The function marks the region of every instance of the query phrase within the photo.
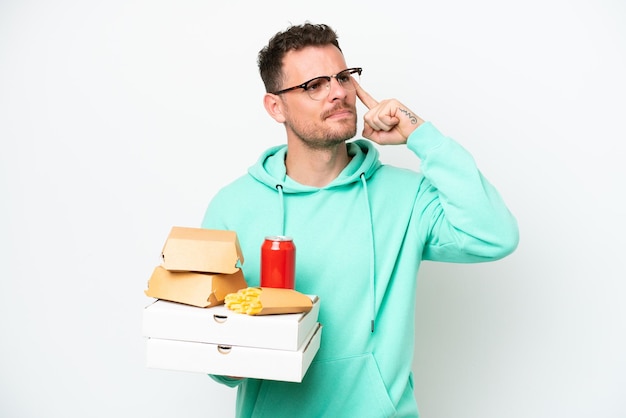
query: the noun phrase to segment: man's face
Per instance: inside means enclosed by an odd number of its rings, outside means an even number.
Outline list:
[[[305,89],[298,89],[282,94],[283,110],[288,137],[292,139],[301,141],[311,148],[320,149],[333,147],[355,136],[356,132],[356,94],[354,90],[347,90],[340,86],[335,78],[331,78],[328,96],[318,101],[311,99]],[[347,68],[343,54],[335,47],[331,45],[320,47],[308,47],[302,50],[288,52],[283,61],[283,71],[286,78],[282,88],[294,86],[319,76],[327,76],[337,74]]]

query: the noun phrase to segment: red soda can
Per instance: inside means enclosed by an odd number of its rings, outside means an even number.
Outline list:
[[[261,248],[261,266],[260,283],[261,287],[282,288],[295,289],[295,246],[291,237],[281,236],[267,236],[264,241]]]

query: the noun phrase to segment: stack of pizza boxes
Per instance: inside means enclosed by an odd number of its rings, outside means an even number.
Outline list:
[[[143,332],[147,346],[147,366],[151,368],[297,382],[302,380],[320,346],[321,326],[318,322],[319,297],[307,295],[311,302],[297,313],[250,315],[233,311],[223,304],[226,296],[247,289],[247,283],[241,269],[244,259],[235,231],[182,227],[175,226],[171,230],[161,253],[162,263],[153,270],[145,295],[155,299],[143,310]]]

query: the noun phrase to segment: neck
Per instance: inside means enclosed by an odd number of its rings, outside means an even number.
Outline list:
[[[314,187],[321,187],[325,186],[334,180],[348,164],[350,159],[347,153],[347,146],[345,142],[325,148],[317,149],[313,149],[291,141],[288,144],[288,149],[285,162],[287,173],[291,178],[301,184]]]

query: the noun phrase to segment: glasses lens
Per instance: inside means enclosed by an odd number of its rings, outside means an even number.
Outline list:
[[[311,99],[316,100],[320,100],[324,98],[328,94],[330,81],[323,77],[315,79],[308,83],[306,89]]]
[[[305,88],[310,98],[317,101],[325,99],[328,95],[330,90],[330,81],[331,77],[335,78],[340,86],[344,89],[350,91],[354,91],[356,87],[353,82],[354,78],[358,82],[360,82],[360,69],[353,68],[342,71],[335,76],[325,76],[314,79],[307,83],[306,88]]]
[[[337,74],[336,78],[339,84],[345,89],[350,91],[355,90],[355,86],[353,82],[352,83],[352,78],[355,77],[357,82],[361,81],[360,80],[358,71],[353,69],[349,69]]]

